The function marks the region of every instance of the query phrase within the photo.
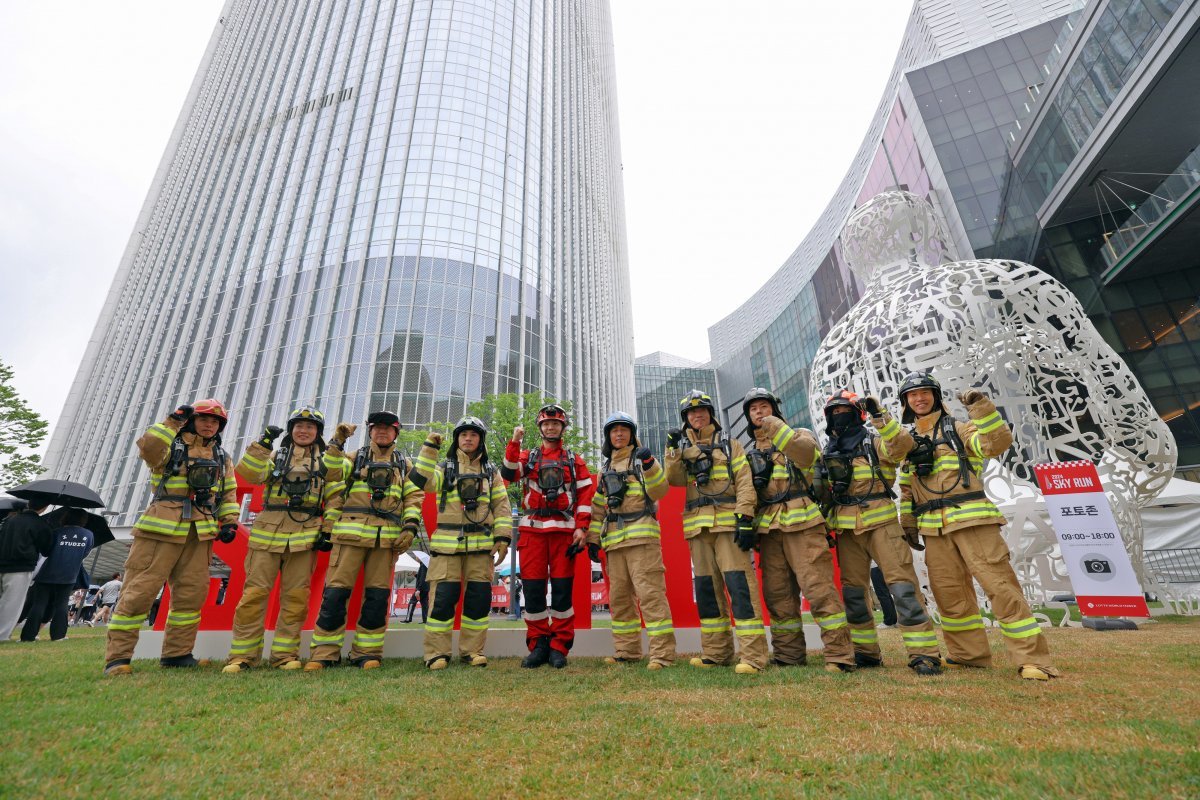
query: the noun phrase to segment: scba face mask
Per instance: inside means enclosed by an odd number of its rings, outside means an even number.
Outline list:
[[[312,486],[312,476],[307,474],[302,477],[295,475],[289,475],[280,482],[280,490],[288,496],[288,505],[293,508],[301,507]]]
[[[480,475],[464,475],[458,477],[456,481],[456,490],[464,508],[469,512],[474,512],[479,504],[479,500],[483,493],[483,482]]]
[[[688,470],[695,480],[698,486],[706,486],[709,482],[714,464],[711,448],[702,446],[698,457],[688,463]]]
[[[908,454],[907,459],[912,466],[914,473],[920,477],[927,477],[932,473],[935,459],[935,445],[932,438],[918,434],[913,435],[915,444]]]
[[[393,481],[394,466],[390,463],[373,462],[366,465],[365,470],[365,480],[368,486],[372,491],[372,497],[375,502],[379,502],[384,499]]]
[[[770,481],[774,466],[770,451],[765,451],[757,449],[747,451],[747,460],[751,471],[753,484],[755,488],[760,490],[766,488]]]
[[[544,465],[539,467],[538,474],[538,485],[547,501],[553,502],[563,490],[565,482],[565,474],[563,468],[559,465]]]
[[[625,479],[627,473],[609,470],[601,475],[601,483],[606,499],[607,504],[609,508],[617,508],[622,504],[629,485]]]
[[[187,481],[189,488],[198,498],[202,496],[206,497],[213,491],[219,479],[220,466],[216,461],[208,459],[197,459],[189,464],[187,470]]]

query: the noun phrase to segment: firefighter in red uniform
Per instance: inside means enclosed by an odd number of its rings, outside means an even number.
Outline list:
[[[556,403],[540,408],[536,423],[543,439],[542,447],[531,450],[521,449],[524,427],[517,426],[506,449],[501,475],[508,482],[523,480],[522,515],[519,520],[518,550],[525,603],[524,616],[530,653],[522,660],[522,668],[536,668],[548,663],[557,668],[565,668],[574,637],[574,612],[572,604],[574,556],[585,548],[595,484],[582,457],[565,449],[561,441],[568,422],[566,411]],[[552,595],[548,609],[546,600],[547,580]]]

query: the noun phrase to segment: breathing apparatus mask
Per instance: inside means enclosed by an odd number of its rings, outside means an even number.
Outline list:
[[[853,477],[853,468],[852,459],[848,457],[835,455],[825,455],[823,459],[825,476],[832,492],[836,495],[845,494],[848,490]]]
[[[455,483],[456,491],[463,506],[467,512],[475,512],[479,504],[479,499],[483,493],[482,476],[473,474],[458,476]]]
[[[186,476],[189,489],[195,498],[196,502],[202,505],[208,503],[214,489],[219,479],[221,468],[219,463],[211,459],[196,459],[188,464]]]
[[[699,456],[687,464],[689,474],[695,479],[697,486],[705,486],[709,483],[714,463],[712,456],[712,445],[696,445],[700,451]]]
[[[565,479],[564,471],[561,465],[554,463],[539,466],[537,482],[547,502],[554,502],[564,489]]]
[[[932,473],[935,460],[935,444],[930,437],[914,433],[913,437],[916,445],[908,452],[907,460],[912,466],[914,473],[920,477],[927,477]]]
[[[618,508],[623,502],[629,486],[625,479],[628,473],[609,470],[601,474],[601,483],[606,499],[607,506],[611,509]]]
[[[391,462],[372,462],[365,465],[365,481],[372,492],[372,500],[377,503],[383,501],[386,496],[388,489],[392,486],[394,466]]]
[[[303,506],[304,500],[310,491],[312,484],[312,474],[306,474],[303,478],[288,474],[280,480],[280,490],[288,496],[288,507],[293,508],[299,508]]]
[[[774,466],[771,450],[750,449],[746,454],[747,459],[751,472],[753,484],[756,490],[761,490],[766,488],[770,481]]]

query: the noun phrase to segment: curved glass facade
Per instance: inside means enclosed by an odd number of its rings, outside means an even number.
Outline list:
[[[232,409],[225,443],[234,451],[266,422],[278,423],[299,402],[314,403],[332,420],[362,421],[372,408],[394,409],[408,427],[458,417],[468,402],[492,393],[539,391],[574,403],[577,423],[596,434],[604,411],[633,405],[633,351],[609,9],[606,2],[475,0],[313,2],[234,0],[218,24],[126,253],[48,453],[49,469],[93,484],[117,511],[135,512],[144,500],[144,472],[129,443],[177,402],[216,395]]]

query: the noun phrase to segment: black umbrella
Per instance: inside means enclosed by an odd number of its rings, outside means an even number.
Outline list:
[[[96,492],[80,483],[57,479],[41,479],[7,490],[10,495],[27,500],[34,504],[58,505],[82,508],[100,508],[106,505]]]
[[[88,512],[82,512],[86,514],[87,519],[82,526],[92,532],[94,540],[93,547],[98,547],[103,544],[114,541],[115,537],[105,519],[99,515]],[[64,519],[69,509],[65,508],[60,508],[44,516],[54,529],[64,524]]]

